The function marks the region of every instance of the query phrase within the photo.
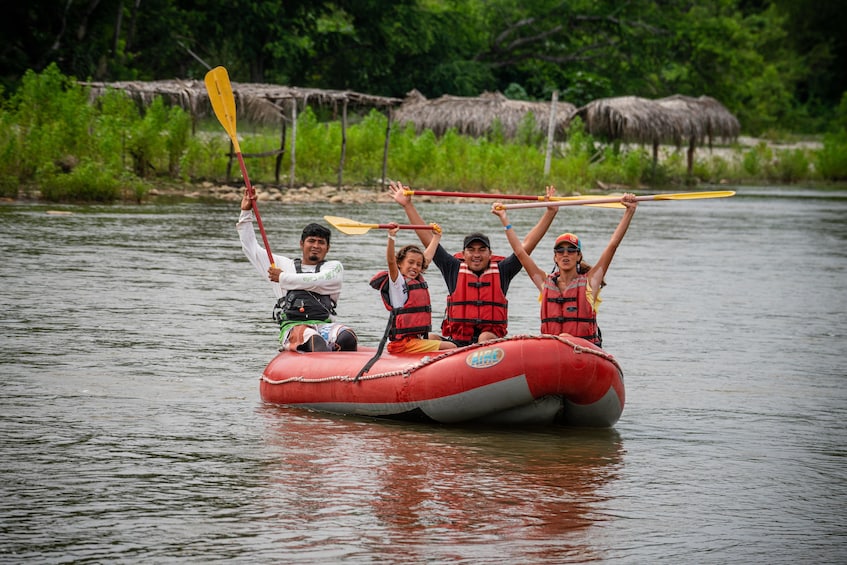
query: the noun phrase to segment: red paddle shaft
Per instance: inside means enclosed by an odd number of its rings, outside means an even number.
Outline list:
[[[455,192],[443,191],[432,191],[410,190],[404,191],[406,195],[413,195],[468,198],[483,198],[505,200],[521,200],[544,201],[545,197],[534,196],[530,195],[514,195],[502,194],[480,193]]]

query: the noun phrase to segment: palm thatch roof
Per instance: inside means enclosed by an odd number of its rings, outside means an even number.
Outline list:
[[[678,145],[689,144],[702,145],[706,138],[710,142],[715,138],[731,139],[737,137],[741,128],[738,120],[715,99],[705,96],[697,98],[675,95],[666,98],[655,100],[632,96],[598,99],[578,109],[575,114],[582,118],[589,133],[606,139],[645,144],[672,143]]]
[[[475,137],[480,137],[492,131],[495,121],[499,121],[507,138],[515,137],[521,123],[529,113],[533,114],[538,129],[543,132],[547,131],[552,103],[548,102],[528,102],[509,99],[499,92],[487,92],[477,97],[464,97],[445,95],[433,100],[429,100],[416,90],[412,90],[407,96],[395,114],[396,121],[400,124],[412,123],[418,133],[430,128],[439,137],[453,127],[458,133]],[[576,109],[575,105],[565,102],[556,102],[555,130],[559,137],[563,136],[571,116]]]
[[[231,86],[235,98],[238,117],[260,123],[279,124],[280,116],[285,115],[286,104],[295,99],[298,103],[337,108],[346,104],[351,107],[374,108],[382,109],[400,105],[402,99],[368,95],[351,91],[326,90],[255,83],[240,83],[232,82]],[[176,79],[157,81],[91,82],[80,83],[90,88],[91,99],[101,96],[110,88],[124,91],[140,104],[148,106],[157,95],[172,105],[178,105],[196,117],[206,117],[212,112],[204,81]]]
[[[704,95],[697,98],[681,95],[674,95],[655,101],[661,106],[683,112],[691,116],[700,123],[703,133],[710,145],[716,139],[727,141],[737,138],[740,132],[740,124],[737,118],[732,114],[719,102],[715,99]]]
[[[590,134],[610,140],[653,145],[654,168],[658,160],[658,147],[660,143],[672,143],[678,146],[688,144],[687,167],[690,175],[693,170],[695,146],[702,146],[707,138],[710,147],[715,138],[731,139],[738,136],[740,129],[739,121],[715,99],[705,96],[695,98],[679,95],[675,95],[655,101],[633,96],[601,99],[593,101],[577,110],[575,114],[583,119]]]
[[[699,139],[703,134],[702,128],[684,112],[677,109],[659,105],[656,101],[633,96],[598,99],[578,109],[575,114],[584,120],[587,131],[592,135],[608,139],[632,143],[650,144],[659,143],[673,143],[680,145],[692,137]]]

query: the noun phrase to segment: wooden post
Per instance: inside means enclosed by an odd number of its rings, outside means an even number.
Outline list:
[[[341,132],[342,137],[341,146],[341,152],[338,173],[338,185],[337,187],[340,191],[343,183],[343,172],[346,155],[346,150],[347,140],[346,133],[348,100],[345,98],[343,102],[341,124],[342,129]]]
[[[296,148],[297,115],[297,102],[296,98],[292,98],[292,108],[291,117],[292,129],[290,155],[291,160],[289,182],[289,188],[293,188],[295,180],[296,158],[295,152]]]
[[[285,145],[286,129],[286,121],[284,113],[281,113],[281,130],[280,153],[276,156],[275,169],[275,181],[276,185],[280,185],[280,173],[282,161],[284,153]]]
[[[692,176],[693,172],[693,165],[695,146],[695,139],[693,135],[690,139],[689,144],[687,155],[687,162],[688,176]]]
[[[384,153],[382,167],[382,186],[383,190],[387,184],[387,162],[391,130],[393,118],[393,109],[390,105],[388,108],[388,116],[384,147]]]
[[[547,143],[544,170],[544,177],[549,176],[551,164],[551,159],[555,129],[555,118],[558,95],[558,91],[553,91],[548,122]]]
[[[655,180],[656,171],[658,159],[659,145],[659,141],[654,139],[653,144],[653,159],[652,174]]]

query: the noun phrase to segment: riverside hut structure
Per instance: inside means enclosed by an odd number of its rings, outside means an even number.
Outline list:
[[[341,156],[338,171],[338,185],[341,186],[346,149],[347,109],[363,108],[368,109],[375,108],[386,113],[388,117],[382,167],[384,179],[386,175],[388,145],[393,118],[393,108],[400,105],[402,99],[369,95],[351,91],[328,90],[255,83],[241,83],[231,82],[236,105],[237,118],[259,123],[281,125],[281,139],[279,148],[260,153],[243,154],[244,157],[276,157],[275,179],[278,185],[282,159],[285,149],[286,130],[289,124],[292,128],[290,155],[291,165],[289,184],[294,184],[296,157],[296,128],[298,108],[303,109],[307,104],[332,108],[334,116],[340,118],[342,126]],[[157,81],[87,82],[80,83],[90,88],[91,99],[101,96],[110,88],[124,91],[140,104],[147,106],[157,97],[162,97],[165,102],[182,107],[196,120],[213,114],[205,84],[202,80],[175,80]],[[226,178],[230,177],[234,154],[231,147]]]
[[[740,133],[740,122],[728,109],[715,99],[704,95],[696,98],[677,94],[656,100],[659,105],[665,108],[677,110],[688,115],[692,119],[698,122],[703,136],[711,149],[715,140],[729,141],[737,138]]]
[[[727,140],[736,138],[741,130],[738,120],[714,99],[704,96],[697,98],[676,95],[656,100],[632,96],[598,99],[578,109],[574,114],[583,119],[590,134],[612,141],[652,145],[654,168],[658,160],[658,148],[661,143],[671,143],[679,147],[687,143],[687,173],[692,174],[695,148],[708,140],[710,148],[714,140],[718,138]]]
[[[406,97],[396,113],[395,118],[399,125],[413,124],[418,134],[427,129],[431,130],[438,136],[442,136],[450,129],[455,129],[458,133],[474,137],[481,137],[495,130],[495,123],[499,123],[505,138],[514,138],[517,134],[521,124],[528,114],[532,113],[539,132],[547,132],[551,111],[554,106],[552,102],[530,102],[509,99],[499,92],[486,92],[477,97],[463,97],[446,95],[430,100],[414,89]],[[575,106],[567,102],[557,101],[555,105],[555,113],[553,126],[557,137],[563,138],[571,116],[576,110]]]
[[[418,134],[428,129],[441,136],[451,129],[468,136],[483,137],[499,129],[507,139],[516,137],[528,115],[532,114],[538,132],[547,132],[548,145],[545,175],[548,171],[553,139],[563,140],[574,116],[580,116],[590,134],[610,141],[652,145],[654,168],[657,164],[659,144],[688,145],[687,163],[689,175],[693,169],[694,151],[698,145],[737,138],[740,132],[740,123],[723,105],[709,96],[692,97],[677,95],[655,100],[632,96],[597,99],[579,108],[554,96],[551,102],[530,102],[509,99],[499,92],[486,92],[477,97],[442,96],[431,101],[414,89],[403,99],[370,95],[357,92],[294,87],[268,84],[232,82],[238,118],[258,123],[281,125],[280,147],[263,152],[242,155],[255,158],[272,157],[276,158],[275,179],[278,185],[288,126],[292,128],[291,135],[289,185],[294,186],[296,163],[296,128],[298,111],[308,105],[332,108],[333,115],[342,121],[341,154],[338,169],[338,188],[342,185],[347,139],[347,115],[349,109],[377,109],[387,114],[382,170],[383,183],[387,175],[387,159],[392,123],[413,124]],[[101,96],[109,89],[123,90],[141,105],[149,105],[158,96],[168,103],[182,107],[196,120],[213,114],[204,81],[175,79],[162,81],[84,82],[93,98]],[[226,174],[229,180],[235,156],[231,146]]]

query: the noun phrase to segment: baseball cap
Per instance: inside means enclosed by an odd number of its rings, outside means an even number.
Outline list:
[[[481,243],[486,247],[490,249],[490,245],[489,238],[485,235],[479,232],[474,233],[470,234],[464,238],[463,248],[468,248],[472,242],[477,241]]]
[[[576,247],[581,251],[581,243],[578,237],[571,233],[564,233],[557,237],[554,244],[554,248],[564,244],[568,243]]]

